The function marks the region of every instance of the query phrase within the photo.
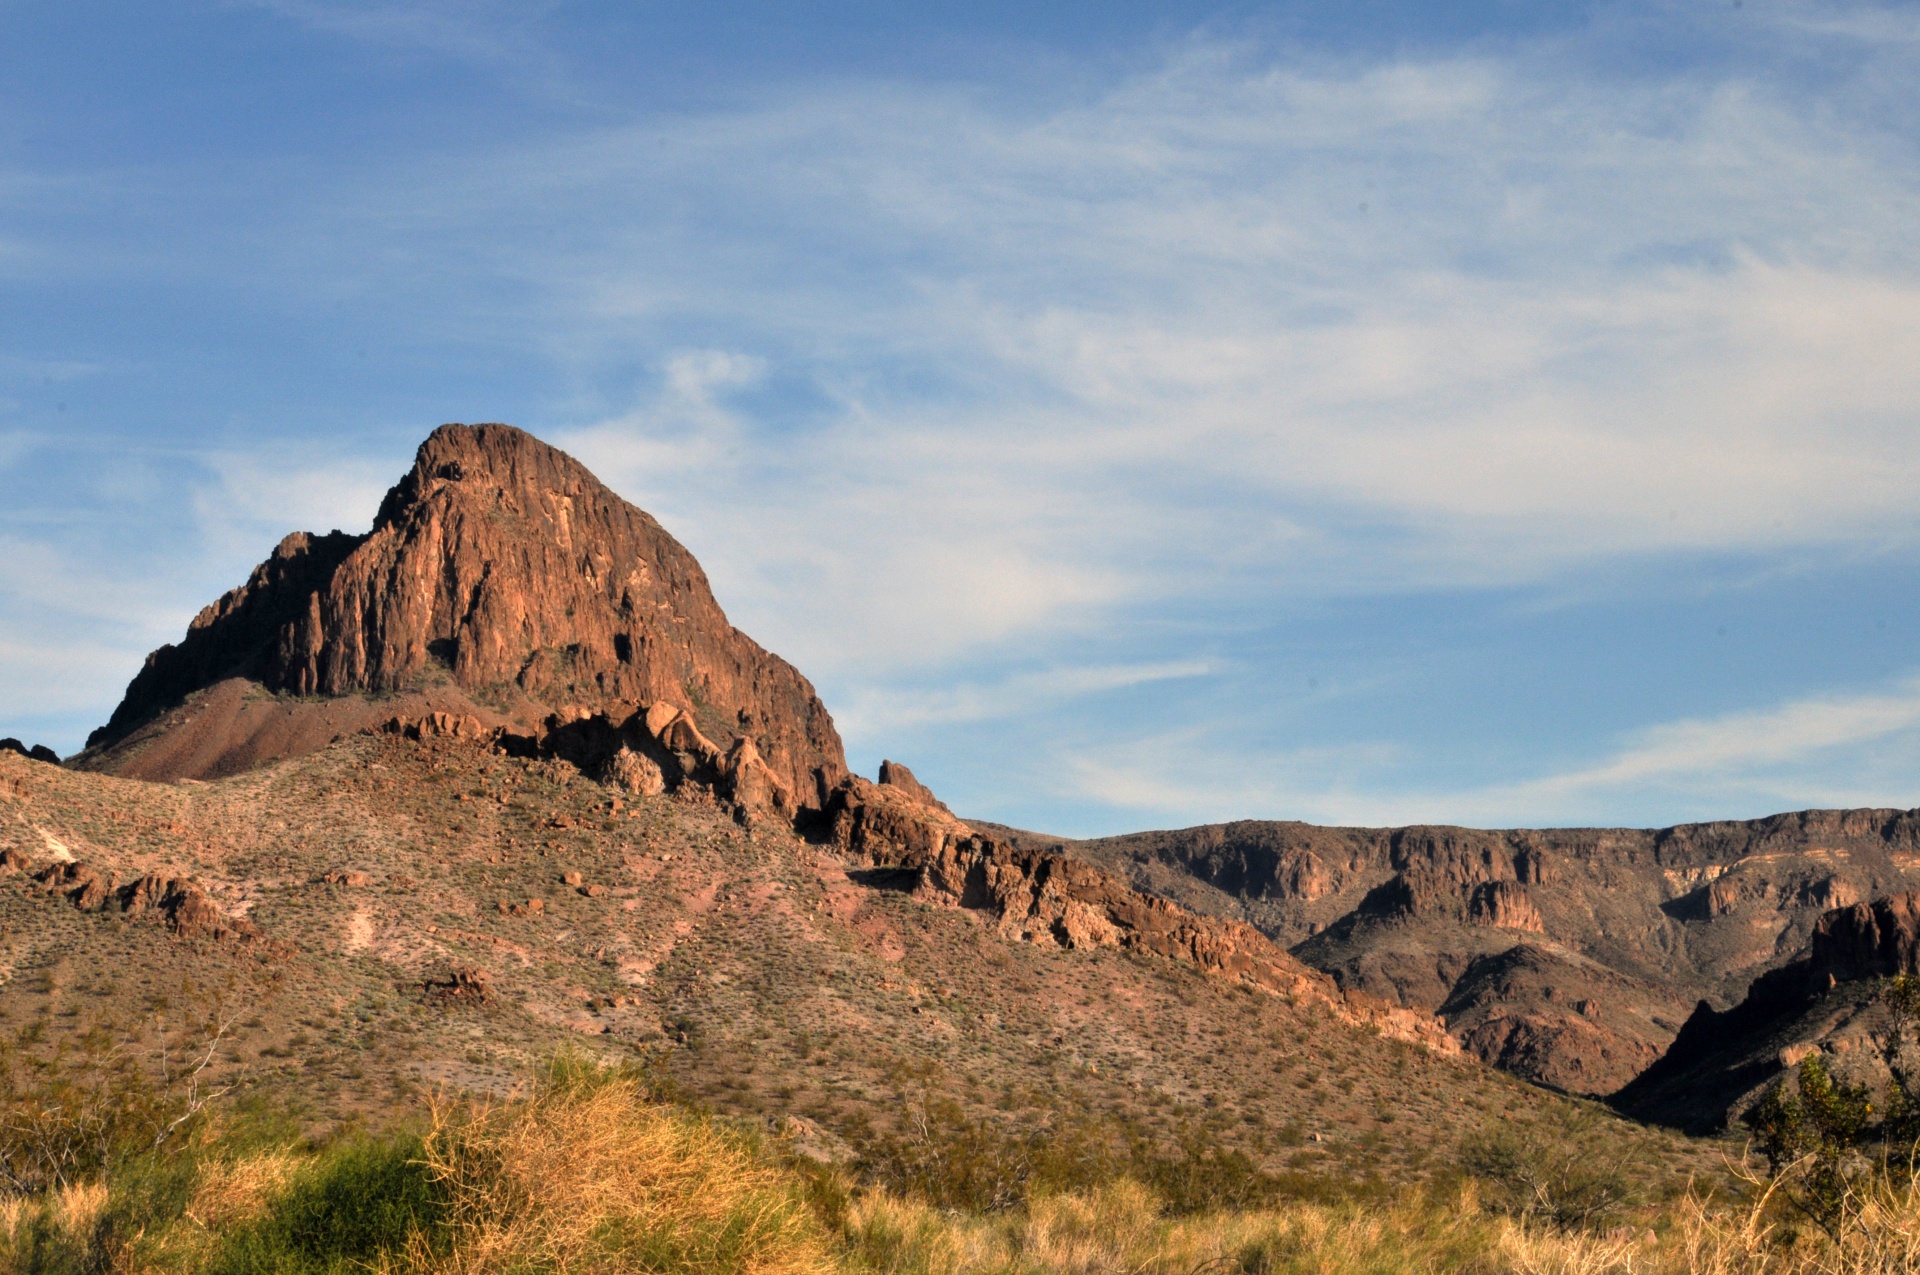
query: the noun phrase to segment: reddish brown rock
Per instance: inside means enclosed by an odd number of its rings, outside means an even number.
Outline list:
[[[231,938],[255,938],[258,934],[248,922],[227,917],[202,887],[190,879],[147,874],[121,886],[112,874],[103,876],[87,863],[71,862],[50,865],[35,876],[45,893],[59,894],[81,911],[102,911],[113,908],[132,917],[158,919],[183,937]]]
[[[495,731],[474,715],[436,711],[417,717],[394,716],[381,727],[386,733],[399,735],[414,740],[439,738],[480,739],[493,737]]]
[[[121,888],[114,897],[121,911],[133,915],[157,918],[181,936],[220,939],[253,939],[258,935],[251,923],[226,916],[205,890],[192,880],[148,874]]]
[[[1837,981],[1920,973],[1920,893],[1910,891],[1865,903],[1858,903],[1826,913],[1814,928],[1810,945],[1811,975],[1815,980]]]
[[[1482,884],[1474,889],[1469,906],[1469,917],[1473,924],[1543,933],[1545,929],[1544,922],[1526,887],[1517,881],[1496,881]]]
[[[666,778],[661,766],[650,757],[623,746],[612,755],[602,769],[601,776],[604,781],[625,791],[641,795],[658,795],[666,790]]]
[[[881,866],[911,869],[919,875],[913,893],[920,899],[990,914],[1002,936],[1075,948],[1118,947],[1183,961],[1220,976],[1239,979],[1278,994],[1322,1002],[1349,1020],[1452,1054],[1458,1043],[1431,1017],[1369,997],[1350,997],[1246,923],[1196,915],[1166,900],[1134,890],[1093,864],[977,834],[936,803],[929,803],[901,784],[878,785],[852,775],[839,786],[828,805],[833,838],[842,849]]]
[[[485,970],[475,967],[454,967],[444,979],[430,979],[424,985],[425,991],[431,996],[442,999],[463,1001],[484,1002],[491,999],[491,979]]]
[[[878,773],[878,781],[880,785],[894,789],[917,801],[951,813],[948,807],[935,796],[930,789],[920,783],[905,765],[889,760],[882,760]]]
[[[828,805],[831,839],[844,850],[879,862],[910,857],[917,861],[933,856],[950,840],[970,836],[973,830],[941,807],[930,806],[899,786],[874,784],[858,776],[847,776]]]
[[[735,742],[720,766],[725,793],[749,816],[765,816],[790,820],[798,812],[792,790],[765,761],[750,738],[742,737]]]
[[[94,911],[104,906],[116,883],[111,876],[104,878],[90,865],[77,862],[65,862],[50,865],[34,876],[45,893],[60,895],[82,911]]]
[[[182,643],[155,651],[106,726],[92,736],[82,765],[116,772],[115,746],[203,690],[237,679],[284,695],[334,697],[429,691],[440,680],[464,692],[511,698],[529,722],[556,708],[613,712],[636,703],[676,708],[685,725],[662,727],[678,742],[704,747],[715,765],[743,738],[799,807],[815,807],[845,772],[844,752],[830,717],[803,676],[729,625],[694,558],[647,514],[617,497],[574,460],[513,427],[483,425],[441,427],[420,447],[412,471],[387,495],[369,535],[289,536],[247,582],[198,615]],[[312,732],[282,731],[290,746],[317,747]],[[173,764],[213,766],[198,750]],[[251,763],[271,759],[256,742],[245,751]]]

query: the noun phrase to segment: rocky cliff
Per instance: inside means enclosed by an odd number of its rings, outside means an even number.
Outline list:
[[[829,714],[803,675],[729,624],[695,558],[650,516],[618,497],[571,457],[512,427],[447,425],[420,445],[412,470],[387,494],[369,534],[289,535],[243,585],[199,613],[182,642],[155,651],[78,763],[83,767],[150,778],[203,777],[306,751],[393,713],[392,696],[407,710],[469,712],[492,725],[530,725],[556,709],[630,716],[637,706],[666,703],[683,709],[723,751],[744,739],[802,805],[816,806],[845,772],[844,751]]]
[[[1845,1079],[1878,1088],[1886,1079],[1877,1039],[1887,1020],[1878,995],[1882,980],[1895,975],[1920,973],[1920,893],[1906,892],[1833,910],[1821,915],[1806,948],[1796,959],[1753,980],[1743,1000],[1722,1011],[1702,1000],[1663,1056],[1614,1098],[1615,1104],[1631,1115],[1697,1132],[1718,1129],[1739,1116],[1777,1076],[1816,1049],[1831,1055],[1833,1069]]]

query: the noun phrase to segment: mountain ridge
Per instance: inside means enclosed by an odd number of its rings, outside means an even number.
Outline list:
[[[1731,1006],[1754,975],[1794,960],[1828,910],[1920,886],[1920,810],[1795,811],[1747,821],[1707,821],[1658,829],[1602,828],[1484,830],[1437,825],[1396,828],[1332,828],[1287,821],[1245,821],[1083,840],[1001,830],[1026,845],[1051,846],[1105,867],[1136,887],[1201,912],[1248,922],[1345,987],[1438,1016],[1482,1059],[1546,1085],[1598,1096],[1617,1090],[1663,1054],[1700,999]]]

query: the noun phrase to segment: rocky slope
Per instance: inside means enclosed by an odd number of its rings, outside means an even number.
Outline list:
[[[1657,1059],[1699,997],[1729,1002],[1749,976],[1789,959],[1824,909],[1904,887],[1920,861],[1920,820],[1900,811],[1825,813],[1672,829],[1493,832],[1434,827],[1376,830],[1247,823],[1068,845],[958,819],[903,767],[886,762],[878,784],[850,775],[830,716],[802,675],[727,623],[697,562],[649,516],[615,496],[573,459],[506,425],[451,426],[433,432],[365,535],[289,535],[244,584],[198,615],[181,644],[156,650],[74,768],[92,772],[94,819],[150,790],[114,780],[229,781],[240,791],[271,793],[274,774],[363,779],[352,767],[458,772],[471,790],[441,795],[490,816],[532,778],[615,815],[645,812],[656,834],[677,845],[720,822],[760,906],[782,911],[760,869],[785,854],[902,906],[959,918],[996,941],[1059,952],[1085,964],[1060,968],[1069,989],[1098,969],[1180,969],[1210,991],[1254,996],[1256,1023],[1281,1011],[1443,1058],[1468,1050],[1518,1075],[1580,1094],[1611,1093]],[[265,859],[212,860],[237,907],[219,912],[219,892],[155,859],[53,853],[34,885],[85,912],[160,919],[169,934],[272,947],[300,941],[252,919]],[[583,825],[562,811],[530,827],[480,816],[495,831],[484,858],[519,883],[495,903],[503,916],[533,918],[560,910],[528,856],[567,844],[539,833]],[[625,861],[632,904],[656,920],[682,907],[679,883],[655,897],[646,883],[665,873]],[[410,891],[436,849],[401,839],[375,854]],[[500,975],[479,964],[446,969],[436,986],[467,997],[491,995]],[[70,835],[26,818],[7,853],[66,850]],[[412,796],[369,781],[361,808],[372,825],[409,806]],[[631,824],[594,816],[593,854],[629,853]],[[334,889],[381,880],[379,868],[333,864],[316,878]],[[568,926],[552,950],[522,944],[528,963],[559,962],[583,931]],[[263,838],[286,822],[274,796],[248,806]],[[397,920],[396,954],[448,946]],[[1241,1032],[1232,1040],[1257,1070],[1266,1048]],[[610,885],[561,876],[589,898]],[[769,997],[797,994],[763,969]]]
[[[1470,1051],[1517,1074],[1575,1092],[1605,1094],[1624,1085],[1661,1055],[1699,1000],[1731,1005],[1754,975],[1794,959],[1828,909],[1920,885],[1920,811],[1810,811],[1751,821],[1687,825],[1658,830],[1600,829],[1489,831],[1441,827],[1386,829],[1321,828],[1298,823],[1246,822],[1069,843],[1025,833],[1021,844],[1058,847],[1197,911],[1252,923],[1346,987],[1443,1017]]]
[[[1450,1052],[1390,1038],[1256,934],[1248,967],[1198,939],[1240,932],[1211,927],[1069,868],[987,849],[971,830],[924,860],[884,828],[957,830],[904,785],[847,786],[826,840],[807,840],[775,817],[738,820],[738,807],[698,781],[647,794],[591,777],[561,757],[516,755],[516,740],[449,717],[406,722],[210,783],[153,784],[0,756],[0,1030],[44,1041],[98,1024],[122,1036],[223,1028],[209,1082],[295,1098],[316,1126],[380,1116],[441,1085],[504,1090],[544,1054],[567,1043],[601,1057],[651,1059],[692,1099],[793,1132],[830,1157],[899,1122],[928,1094],[956,1099],[972,1117],[1020,1133],[1096,1113],[1173,1147],[1190,1138],[1240,1150],[1316,1192],[1418,1180],[1446,1166],[1461,1138],[1489,1121],[1550,1128],[1572,1117],[1574,1105]],[[1621,1127],[1650,1162],[1682,1170],[1702,1158],[1686,1143]],[[1132,911],[1147,942],[1114,941]],[[1155,950],[1168,934],[1191,946],[1187,957]]]
[[[1843,1078],[1879,1089],[1887,1078],[1877,1039],[1888,1013],[1878,997],[1884,978],[1920,972],[1920,895],[1908,892],[1834,910],[1820,917],[1804,954],[1752,981],[1744,1000],[1722,1011],[1702,1001],[1664,1056],[1615,1097],[1616,1106],[1636,1116],[1697,1132],[1712,1132],[1740,1115],[1784,1071],[1816,1049],[1831,1054],[1833,1070]]]
[[[857,1129],[891,1119],[905,1076],[964,1085],[984,1114],[1088,1102],[1175,1137],[1175,1124],[1232,1112],[1239,1124],[1207,1135],[1275,1159],[1319,1123],[1315,1144],[1352,1147],[1351,1173],[1379,1172],[1383,1154],[1409,1173],[1483,1111],[1441,1113],[1453,1090],[1494,1085],[1504,1107],[1543,1116],[1552,1102],[1486,1077],[1431,1016],[1336,984],[1257,929],[1139,892],[1099,867],[971,829],[895,762],[874,783],[848,774],[830,718],[801,675],[728,625],[692,557],[563,454],[505,426],[446,426],[430,436],[367,535],[289,536],[244,585],[201,613],[180,645],[157,650],[71,771],[0,753],[0,869],[11,869],[3,963],[33,978],[0,986],[0,1012],[23,1015],[84,995],[154,1007],[164,979],[225,987],[257,1038],[227,1060],[302,1058],[320,1024],[364,1054],[368,1016],[418,1040],[384,1060],[382,1084],[489,1083],[494,1052],[524,1061],[577,1031],[632,1050],[674,1049],[674,1067],[713,1097]],[[795,1080],[828,1041],[838,1079],[802,1100]],[[1384,1130],[1405,1115],[1424,1127],[1386,1155]],[[475,1048],[453,1006],[490,1016],[472,1034],[511,1049]],[[771,1050],[794,1054],[771,1076],[745,1081]],[[1287,1152],[1286,1166],[1324,1160],[1325,1150]]]
[[[816,806],[845,772],[844,751],[830,717],[804,676],[728,624],[697,561],[648,515],[619,498],[575,460],[512,427],[448,425],[422,443],[411,471],[388,493],[367,536],[290,534],[244,584],[201,612],[180,644],[156,650],[76,765],[150,780],[216,776],[307,751],[396,713],[454,712],[528,729],[554,710],[628,712],[641,703],[669,703],[684,709],[722,749],[747,738],[802,806]]]

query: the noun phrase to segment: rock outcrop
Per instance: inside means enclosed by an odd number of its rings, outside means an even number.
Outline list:
[[[120,913],[134,919],[159,921],[184,938],[253,939],[259,935],[247,921],[226,916],[205,889],[190,878],[146,874],[122,885],[112,872],[103,873],[85,862],[52,863],[33,876],[45,894],[57,895],[80,911]]]
[[[1823,915],[1813,931],[1808,956],[1808,977],[1817,988],[1841,981],[1920,973],[1920,893],[1905,892],[1898,895],[1836,909]]]
[[[45,745],[35,744],[30,747],[16,737],[0,738],[0,750],[11,752],[35,761],[58,765],[61,759],[55,751]]]
[[[1702,1000],[1661,1058],[1615,1096],[1615,1104],[1628,1114],[1698,1132],[1717,1130],[1742,1113],[1774,1078],[1816,1049],[1845,1058],[1841,1069],[1848,1079],[1877,1085],[1875,1037],[1884,1024],[1885,1010],[1877,995],[1882,980],[1896,975],[1920,973],[1920,893],[1906,892],[1829,911],[1819,919],[1809,944],[1796,959],[1753,980],[1743,1001],[1723,1011]]]
[[[665,701],[591,713],[578,709],[549,716],[536,733],[523,736],[500,730],[491,737],[507,752],[561,758],[587,774],[631,793],[691,792],[731,803],[742,820],[768,819],[791,822],[804,811],[818,809],[797,797],[786,776],[767,763],[751,736],[739,736],[725,750],[708,738],[689,711]]]
[[[155,778],[231,771],[230,749],[163,749],[177,774],[144,774],[137,757],[155,746],[151,733],[129,748],[142,729],[173,712],[168,731],[245,733],[244,763],[272,759],[257,737],[267,709],[191,713],[189,701],[227,683],[259,688],[298,718],[301,703],[401,693],[442,699],[431,710],[524,728],[554,710],[615,711],[638,703],[675,705],[726,756],[743,740],[750,745],[733,764],[751,787],[769,774],[795,805],[815,807],[845,772],[844,751],[830,717],[804,676],[728,624],[697,561],[652,518],[614,494],[574,459],[512,427],[448,425],[422,443],[411,471],[387,494],[369,534],[289,535],[244,584],[201,612],[180,644],[155,650],[106,725],[91,736],[82,766]],[[335,711],[330,733],[281,729],[282,757],[373,722]]]
[[[1446,1053],[1458,1053],[1457,1043],[1434,1018],[1360,994],[1343,994],[1329,979],[1305,966],[1250,925],[1201,915],[1130,887],[1094,864],[979,834],[959,820],[898,765],[889,764],[886,783],[875,784],[853,775],[841,783],[828,802],[831,838],[844,851],[882,867],[912,872],[916,898],[984,913],[1003,937],[1076,949],[1115,947],[1172,959],[1285,996],[1321,1002],[1346,1019]]]
[[[1489,881],[1474,888],[1470,896],[1468,909],[1470,921],[1494,928],[1520,930],[1543,933],[1545,929],[1544,921],[1526,886],[1517,881]]]

